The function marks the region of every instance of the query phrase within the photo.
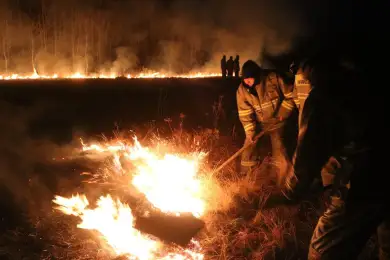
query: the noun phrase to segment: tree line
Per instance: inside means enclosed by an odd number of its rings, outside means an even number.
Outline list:
[[[49,2],[42,1],[39,6],[29,12],[21,10],[20,6],[15,5],[1,6],[0,11],[0,55],[0,70],[3,74],[12,73],[26,73],[36,71],[43,74],[76,72],[86,73],[95,72],[109,72],[124,73],[130,70],[138,70],[143,68],[158,69],[162,67],[168,71],[184,72],[202,66],[210,60],[209,49],[202,46],[210,47],[213,38],[194,36],[194,32],[184,31],[183,28],[189,29],[192,25],[185,27],[182,23],[188,23],[189,19],[171,18],[168,12],[161,12],[156,5],[143,4],[138,1],[126,4],[121,3],[104,6],[89,4],[75,4],[70,1],[57,0]]]

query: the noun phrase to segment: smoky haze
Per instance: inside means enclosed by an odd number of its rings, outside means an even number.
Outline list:
[[[4,207],[4,201],[8,203],[16,203],[24,208],[35,208],[40,199],[45,199],[50,202],[50,194],[48,186],[39,177],[35,168],[38,163],[48,161],[60,154],[70,153],[73,148],[69,145],[63,146],[59,146],[48,139],[35,140],[29,137],[28,124],[41,114],[43,107],[29,108],[17,107],[6,102],[0,100],[0,125],[2,132],[0,139],[0,194],[7,199],[0,201],[0,207]],[[8,211],[2,211],[0,215],[7,216]]]
[[[67,163],[58,159],[75,155],[79,155],[80,147],[80,135],[83,135],[81,131],[74,128],[72,138],[65,144],[54,140],[50,134],[45,134],[37,138],[32,133],[34,122],[40,121],[50,107],[45,105],[36,105],[29,107],[17,106],[0,99],[0,127],[2,130],[0,137],[0,195],[3,199],[0,202],[0,217],[12,218],[15,210],[21,210],[27,214],[35,214],[42,210],[50,210],[52,206],[51,201],[55,192],[63,191],[63,190],[72,192],[75,186],[73,180],[79,181],[76,176],[83,170],[74,170],[75,164]],[[87,167],[91,166],[93,162],[87,160],[83,165]],[[9,223],[6,221],[0,225],[0,230]],[[96,188],[96,192],[101,191]],[[71,167],[63,165],[72,165]]]
[[[288,52],[295,38],[305,34],[302,16],[297,4],[287,0],[272,1],[260,0],[248,0],[174,1],[145,0],[89,1],[64,0],[46,1],[31,0],[27,1],[3,1],[0,11],[0,73],[5,74],[29,74],[36,70],[39,74],[99,73],[127,73],[144,69],[177,73],[185,73],[198,71],[209,72],[219,72],[220,60],[223,54],[234,57],[239,54],[241,63],[247,59],[253,59],[262,62],[262,52],[266,49],[268,53],[277,54]]]

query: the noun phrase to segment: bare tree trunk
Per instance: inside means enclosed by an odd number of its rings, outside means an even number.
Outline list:
[[[31,32],[31,60],[34,73],[35,71],[36,73],[34,58],[35,60],[35,48],[34,33],[34,27],[33,25]]]
[[[53,32],[53,53],[54,57],[57,57],[57,39],[58,35],[57,37],[58,33],[56,27]]]
[[[89,45],[88,40],[89,40],[88,36],[88,32],[86,32],[85,35],[85,48],[84,52],[85,68],[85,74],[89,73],[88,72],[88,51]]]
[[[46,53],[47,51],[47,30],[46,25],[47,27],[46,18],[46,10],[44,0],[41,0],[41,15],[39,25],[40,23],[40,30],[41,40],[43,47],[45,51]]]
[[[9,57],[8,53],[9,54],[8,37],[8,22],[9,21],[5,20],[5,25],[3,39],[2,38],[3,50],[4,61],[5,71],[7,75],[8,73],[8,69]]]
[[[80,24],[80,21],[81,19],[78,13],[77,12],[76,19],[77,20],[75,20],[78,25],[75,33],[76,49],[76,54],[78,58],[81,54],[80,47],[83,40],[80,32],[84,32],[82,30],[82,26],[84,26]],[[80,42],[81,40],[81,44]]]
[[[103,19],[103,18],[99,20],[99,25],[97,28],[97,41],[98,57],[98,61],[100,65],[103,61],[104,57],[103,51],[102,53],[103,47],[104,38],[105,28],[105,19]]]
[[[102,60],[101,53],[101,38],[102,30],[101,28],[97,28],[98,32],[97,30],[96,41],[96,55],[97,55],[96,59],[99,65],[100,63],[101,65],[101,58]]]
[[[53,26],[52,33],[53,41],[52,39],[53,47],[53,53],[54,57],[57,57],[57,40],[59,32],[58,33],[59,28],[58,23],[57,16],[52,17],[53,21],[52,19]]]
[[[3,53],[4,59],[5,73],[8,74],[8,57],[7,48],[6,44],[7,45],[5,37],[3,37]]]
[[[74,12],[72,12],[72,20],[71,25],[72,23],[71,32],[71,36],[70,34],[72,41],[72,67],[74,67],[75,61],[75,54],[76,56],[75,51],[75,24],[74,26],[75,21]]]

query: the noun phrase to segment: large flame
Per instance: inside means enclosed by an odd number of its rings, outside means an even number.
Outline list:
[[[201,181],[197,177],[199,166],[199,160],[204,154],[200,153],[195,156],[191,160],[170,154],[166,154],[163,158],[158,158],[158,156],[152,153],[147,149],[143,148],[137,141],[135,146],[129,149],[130,151],[125,155],[133,161],[138,160],[137,167],[138,171],[134,177],[132,183],[139,191],[146,195],[147,199],[156,207],[162,211],[168,213],[191,213],[197,216],[201,216],[205,210],[205,203],[202,199],[203,190]]]
[[[107,74],[102,73],[94,74],[86,74],[78,72],[73,74],[65,75],[58,74],[48,75],[41,75],[35,71],[31,74],[18,74],[0,75],[0,80],[18,80],[41,79],[41,80],[48,79],[46,80],[55,79],[99,79],[97,78],[106,79],[114,79],[120,77],[129,78],[127,79],[138,78],[203,78],[216,77],[220,76],[220,73],[199,72],[195,72],[186,74],[179,74],[159,72],[150,71],[133,74],[119,75],[115,73]]]
[[[161,155],[144,147],[135,139],[134,145],[129,145],[123,141],[119,141],[113,144],[100,144],[83,145],[83,151],[112,154],[114,159],[114,165],[116,172],[118,168],[122,174],[132,175],[132,185],[140,192],[145,195],[146,199],[156,208],[165,213],[179,215],[183,213],[191,213],[197,217],[204,215],[206,209],[204,184],[198,175],[200,163],[205,154],[199,153],[184,156],[172,154],[165,154]],[[183,250],[158,256],[162,243],[140,232],[134,228],[134,219],[130,207],[121,201],[112,199],[110,195],[100,197],[95,208],[89,208],[89,202],[85,195],[77,195],[70,198],[56,196],[53,202],[57,204],[56,208],[66,214],[79,217],[82,221],[77,227],[99,231],[102,236],[118,255],[125,254],[138,259],[203,259],[199,245],[196,241],[191,241],[195,248]],[[132,164],[134,173],[130,171],[120,162],[124,159]]]
[[[107,242],[114,250],[118,254],[129,254],[140,259],[151,259],[154,253],[158,249],[159,245],[156,241],[149,239],[133,228],[134,222],[133,216],[129,207],[119,201],[115,201],[108,195],[105,197],[102,196],[97,202],[97,207],[94,209],[88,209],[89,203],[85,195],[77,195],[70,198],[64,198],[57,195],[54,201],[57,204],[62,206],[56,207],[66,214],[80,217],[83,221],[77,226],[80,228],[99,231]]]

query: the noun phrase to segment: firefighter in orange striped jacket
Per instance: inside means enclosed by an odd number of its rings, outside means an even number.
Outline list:
[[[245,143],[252,142],[258,128],[268,128],[269,124],[281,123],[285,121],[297,107],[294,100],[293,93],[293,86],[289,86],[285,84],[281,76],[274,72],[262,70],[258,64],[251,60],[249,60],[243,64],[242,71],[242,82],[239,87],[236,94],[239,118],[243,126],[246,136]],[[280,131],[280,127],[274,129],[270,132],[272,149],[272,156],[277,167],[280,166],[281,160],[286,160],[283,154],[284,148],[281,141]],[[241,174],[245,174],[253,168],[257,164],[257,160],[255,146],[251,146],[244,151],[241,157]],[[279,126],[284,124],[278,124]]]
[[[309,78],[309,74],[311,73],[311,66],[307,60],[303,60],[297,67],[294,63],[290,65],[290,70],[294,75],[295,73],[294,92],[294,100],[299,110],[299,126],[300,124],[302,111],[306,100],[310,92],[312,87],[309,81],[309,80],[306,79]]]

